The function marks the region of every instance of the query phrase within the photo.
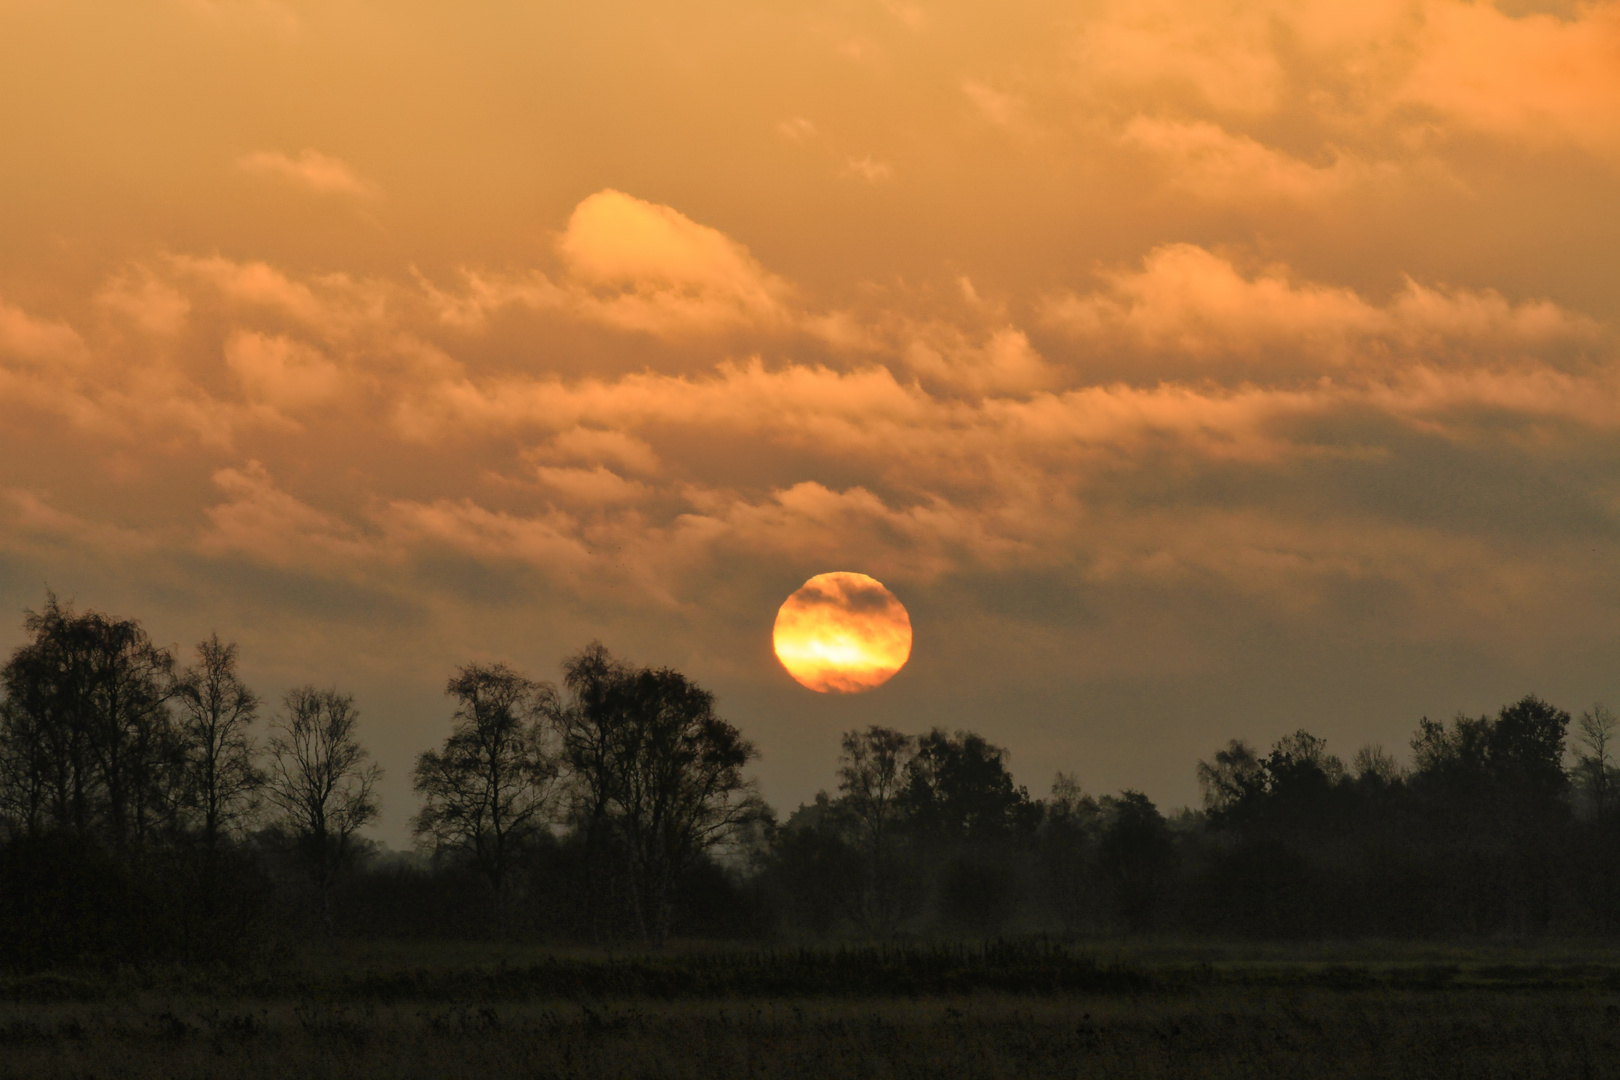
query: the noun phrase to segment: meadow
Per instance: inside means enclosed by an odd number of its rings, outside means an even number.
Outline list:
[[[678,944],[660,951],[615,952],[476,944],[336,943],[229,969],[168,968],[31,975],[0,981],[0,1077],[612,1077],[1308,1077],[1620,1077],[1620,949],[1577,942],[1456,946],[1426,944],[1250,945],[1137,941],[1125,944],[1030,942],[979,944],[924,943],[763,949]]]

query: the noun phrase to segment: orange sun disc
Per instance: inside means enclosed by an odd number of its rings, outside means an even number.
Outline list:
[[[865,574],[833,571],[812,577],[782,604],[775,622],[773,639],[776,656],[792,677],[807,688],[820,692],[858,693],[882,685],[905,665],[911,652],[912,631],[908,613],[900,601],[879,582]]]

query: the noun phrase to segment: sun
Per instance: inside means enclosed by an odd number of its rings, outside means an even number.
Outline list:
[[[882,685],[904,666],[911,652],[912,630],[908,613],[898,599],[877,580],[856,572],[830,572],[812,577],[781,605],[774,626],[773,640],[776,656],[795,681],[817,692],[859,693]]]

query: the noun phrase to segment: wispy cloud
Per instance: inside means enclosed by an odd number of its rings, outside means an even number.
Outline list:
[[[879,183],[892,180],[894,176],[894,169],[890,164],[875,159],[870,156],[863,156],[859,158],[851,158],[847,160],[841,174],[846,177],[858,179],[868,183]]]
[[[265,151],[254,152],[238,159],[237,166],[245,171],[273,176],[320,194],[343,195],[361,198],[372,198],[378,193],[376,187],[358,176],[343,160],[306,148],[294,157],[281,152]]]

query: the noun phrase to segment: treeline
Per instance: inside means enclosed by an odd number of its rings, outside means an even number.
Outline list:
[[[166,959],[229,960],[308,934],[443,937],[502,935],[598,943],[704,937],[1171,933],[1277,937],[1612,932],[1620,925],[1620,777],[1612,757],[1616,718],[1599,706],[1578,719],[1532,696],[1485,717],[1419,722],[1407,767],[1377,748],[1362,749],[1348,766],[1305,730],[1280,740],[1265,754],[1235,740],[1196,765],[1205,807],[1166,816],[1141,792],[1095,797],[1061,773],[1044,799],[1014,781],[1005,751],[972,732],[907,734],[879,726],[844,734],[833,792],[779,820],[744,774],[756,748],[716,712],[713,696],[673,670],[631,666],[594,643],[565,661],[560,686],[497,665],[467,664],[448,678],[449,734],[414,764],[416,852],[386,853],[361,835],[376,816],[379,771],[361,741],[354,698],[333,688],[297,687],[270,706],[240,680],[236,646],[210,637],[184,664],[131,620],[72,610],[49,596],[0,674],[0,965],[21,967]]]
[[[1277,741],[1266,754],[1237,739],[1196,765],[1205,806],[1167,817],[1140,791],[1093,798],[1060,773],[1047,799],[1035,800],[1011,781],[1003,752],[972,733],[911,735],[876,727],[844,736],[837,797],[821,795],[778,828],[762,874],[788,923],[816,933],[942,927],[982,935],[1018,930],[1076,934],[1167,933],[1273,938],[1608,933],[1620,929],[1620,775],[1612,755],[1617,719],[1599,705],[1574,724],[1568,713],[1530,695],[1490,716],[1419,722],[1406,768],[1376,746],[1359,751],[1349,766],[1303,729]]]

